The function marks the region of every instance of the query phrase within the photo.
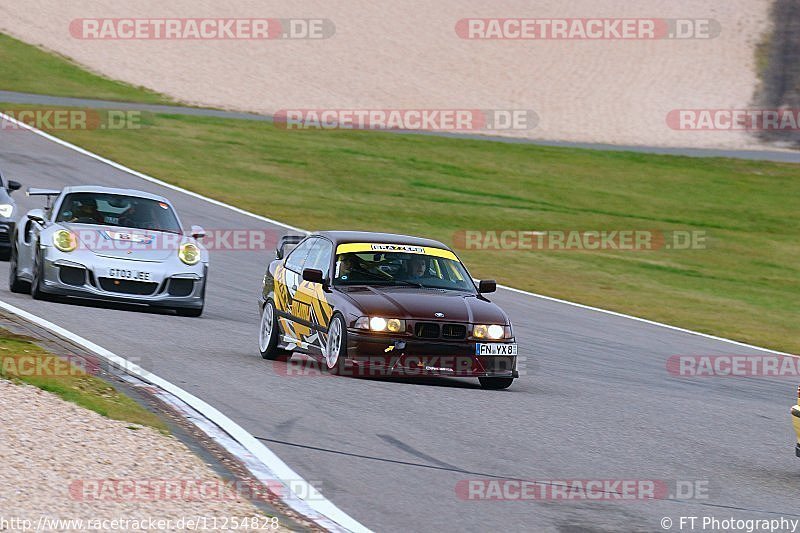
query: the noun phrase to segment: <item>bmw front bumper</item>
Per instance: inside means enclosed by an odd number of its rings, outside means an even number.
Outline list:
[[[487,377],[520,377],[517,368],[517,356],[475,356],[477,342],[468,340],[454,341],[444,341],[424,340],[411,337],[395,337],[384,335],[374,335],[360,330],[348,328],[348,357],[357,367],[361,366],[368,375],[378,375],[382,373],[389,375],[414,376]],[[502,343],[514,344],[514,339],[505,339]]]

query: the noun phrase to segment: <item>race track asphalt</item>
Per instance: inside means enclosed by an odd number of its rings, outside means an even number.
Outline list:
[[[440,379],[424,382],[285,375],[285,364],[263,361],[258,354],[256,295],[271,251],[212,251],[206,311],[202,318],[182,318],[170,314],[100,306],[36,301],[6,290],[7,263],[0,264],[0,299],[43,317],[142,365],[213,405],[256,436],[344,511],[375,531],[639,531],[661,531],[660,519],[684,516],[773,519],[781,516],[799,518],[800,459],[794,456],[795,440],[789,414],[799,380],[754,378],[687,378],[671,376],[665,368],[668,357],[683,354],[744,354],[760,352],[727,343],[501,289],[493,299],[510,314],[520,347],[524,375],[507,391],[482,391],[472,380]],[[70,184],[94,184],[136,188],[166,195],[173,201],[185,225],[198,224],[210,229],[283,229],[145,181],[25,131],[0,131],[0,171],[27,186],[55,188]],[[460,480],[494,478],[538,480],[651,480],[707,482],[711,491],[705,499],[640,501],[476,501],[459,499],[455,489]],[[14,195],[24,209],[41,205],[19,191]]]

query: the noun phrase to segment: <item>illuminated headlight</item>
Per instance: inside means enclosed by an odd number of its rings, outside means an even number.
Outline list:
[[[75,250],[78,244],[76,235],[68,230],[60,229],[53,233],[53,245],[59,250],[63,252],[70,252]]]
[[[14,206],[10,204],[0,204],[0,217],[6,218],[10,218],[12,215]]]
[[[506,328],[500,325],[475,325],[473,329],[473,338],[484,339],[498,340],[506,337]]]
[[[200,250],[195,244],[191,243],[185,243],[180,246],[179,250],[178,255],[181,261],[188,265],[194,265],[198,263],[201,258]]]
[[[404,332],[406,328],[404,320],[392,318],[387,319],[382,317],[361,317],[356,322],[355,327],[361,329],[368,329],[372,331],[396,333]]]

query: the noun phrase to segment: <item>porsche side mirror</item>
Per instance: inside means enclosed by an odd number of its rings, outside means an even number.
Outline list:
[[[21,183],[18,182],[13,180],[9,180],[8,183],[7,188],[9,192],[18,190],[22,187]]]
[[[497,289],[497,285],[495,280],[480,280],[478,290],[482,294],[495,292]]]
[[[32,221],[45,227],[46,220],[42,211],[37,209],[32,211],[27,214],[27,218]]]
[[[197,225],[193,225],[191,228],[191,236],[196,239],[200,239],[206,236],[206,232],[205,231],[202,227]]]
[[[324,284],[324,276],[322,270],[308,268],[303,270],[302,277],[304,281],[315,283]]]

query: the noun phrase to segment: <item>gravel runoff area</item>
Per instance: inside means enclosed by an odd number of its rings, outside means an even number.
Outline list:
[[[0,5],[0,29],[27,42],[61,53],[104,75],[155,90],[188,103],[269,114],[288,109],[455,109],[534,110],[540,119],[534,128],[493,133],[541,140],[703,148],[757,149],[759,140],[740,131],[682,131],[669,128],[666,119],[670,111],[685,109],[742,109],[751,107],[758,81],[755,50],[769,28],[769,0],[572,0],[493,0],[409,0],[402,2],[299,0],[289,2],[274,0],[193,0],[121,2],[116,0],[4,0]],[[328,39],[262,40],[105,39],[85,40],[69,31],[74,20],[97,18],[179,18],[262,17],[327,19],[335,25],[335,34]],[[561,19],[580,18],[713,19],[722,33],[711,39],[608,40],[468,40],[455,33],[457,20],[482,17]]]
[[[239,494],[233,495],[228,485],[182,443],[149,427],[133,426],[129,423],[108,419],[32,386],[0,380],[0,531],[22,530],[27,519],[31,531],[60,531],[221,530],[225,524],[233,531],[234,520],[239,520],[239,531],[276,531],[270,519]],[[244,517],[261,517],[242,528]],[[83,522],[56,523],[60,520],[83,520]]]

